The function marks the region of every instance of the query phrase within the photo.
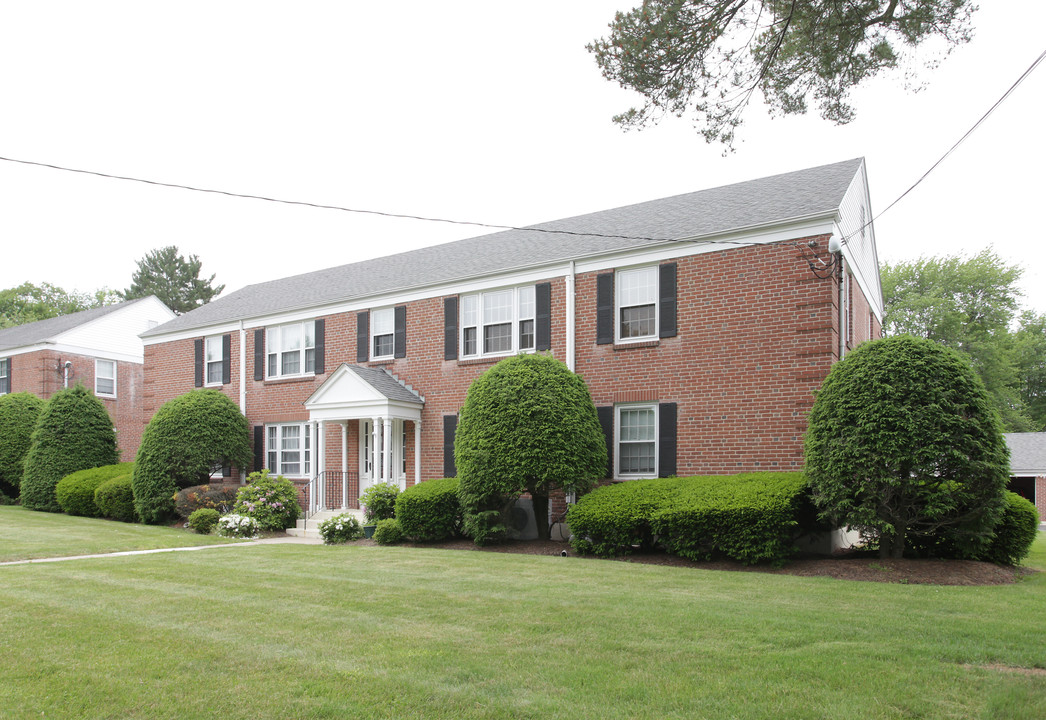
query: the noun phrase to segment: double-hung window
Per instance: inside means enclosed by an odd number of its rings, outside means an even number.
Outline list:
[[[102,396],[112,397],[116,395],[116,361],[95,359],[95,395]]]
[[[3,394],[11,392],[11,384],[9,359],[3,357],[0,361],[0,394]]]
[[[311,436],[308,424],[279,424],[267,426],[267,466],[270,471],[281,475],[293,477],[304,477],[309,475],[311,467]]]
[[[618,271],[616,279],[617,319],[618,340],[627,341],[651,339],[658,337],[658,266],[648,267]]]
[[[394,336],[395,330],[394,308],[385,308],[372,311],[370,320],[371,328],[371,359],[375,360],[393,358],[395,349]]]
[[[461,296],[461,345],[463,357],[474,357],[490,355],[504,355],[523,350],[533,350],[535,346],[535,286],[530,286],[485,292]]]
[[[210,336],[205,339],[205,383],[208,385],[221,385],[223,378],[223,365],[224,361],[223,342],[222,336]]]
[[[656,405],[624,405],[616,407],[617,419],[615,425],[618,434],[616,446],[617,454],[615,465],[619,477],[657,477],[657,429],[658,409]]]
[[[266,347],[267,353],[267,377],[272,378],[309,374],[315,372],[315,323],[312,321],[267,327]]]

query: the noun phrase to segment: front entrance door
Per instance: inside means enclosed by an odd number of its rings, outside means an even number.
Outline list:
[[[385,482],[402,487],[406,472],[404,448],[406,444],[404,422],[400,420],[392,420],[391,445],[392,449],[389,476],[385,478],[381,453],[383,442],[382,436],[384,429],[383,424],[379,422],[377,439],[375,439],[373,420],[360,420],[359,451],[360,481],[361,491],[379,482]]]

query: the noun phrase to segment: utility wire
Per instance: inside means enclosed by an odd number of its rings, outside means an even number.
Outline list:
[[[1010,87],[974,124],[961,138],[957,141],[913,184],[884,209],[870,220],[841,240],[841,245],[847,244],[850,239],[872,224],[880,217],[888,211],[913,190],[976,130],[1014,91],[1046,57],[1045,49]]]

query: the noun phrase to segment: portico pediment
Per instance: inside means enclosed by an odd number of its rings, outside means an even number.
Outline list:
[[[343,363],[328,378],[304,403],[312,420],[345,420],[381,417],[420,421],[424,398],[400,382],[391,374],[380,368],[371,368]]]

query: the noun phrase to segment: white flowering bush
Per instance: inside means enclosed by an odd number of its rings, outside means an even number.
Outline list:
[[[228,538],[247,539],[256,539],[260,531],[260,527],[258,521],[249,516],[236,514],[229,514],[219,518],[216,531],[219,536]]]
[[[353,514],[342,514],[330,518],[319,524],[319,531],[324,543],[328,545],[341,543],[362,538],[363,533],[358,520]]]
[[[281,476],[270,476],[269,471],[265,469],[247,476],[247,485],[239,490],[233,510],[237,514],[250,516],[256,519],[263,530],[274,531],[281,531],[294,525],[300,514],[300,507],[298,503],[298,493],[292,482]]]

